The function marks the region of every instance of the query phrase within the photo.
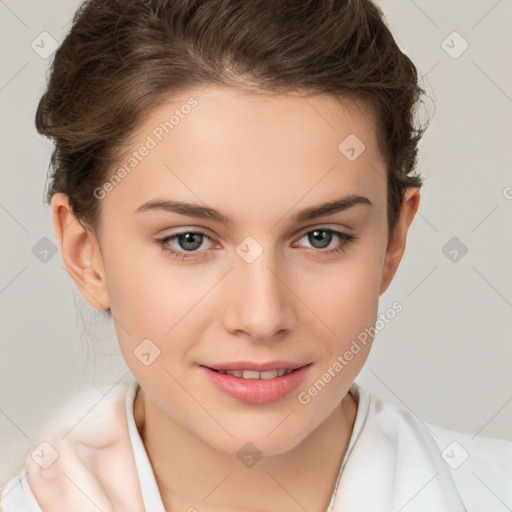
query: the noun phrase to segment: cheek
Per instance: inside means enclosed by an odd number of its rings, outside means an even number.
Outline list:
[[[145,250],[128,252],[129,258],[122,256],[121,251],[111,250],[105,257],[105,271],[114,325],[121,350],[128,365],[134,374],[142,378],[140,371],[145,371],[136,357],[143,340],[149,339],[157,348],[149,344],[149,351],[154,350],[158,357],[150,367],[152,371],[175,368],[178,362],[188,358],[189,353],[202,337],[212,319],[212,300],[215,301],[215,293],[211,293],[220,276],[204,272],[200,274],[194,265],[177,265],[160,252],[160,248],[148,250],[146,246]]]
[[[157,333],[161,336],[165,333],[200,300],[208,283],[197,279],[191,266],[177,266],[158,246],[148,247],[137,241],[134,246],[138,244],[140,249],[122,251],[112,247],[105,255],[106,264],[105,268],[107,287],[113,313],[117,313],[117,319],[122,319],[135,330],[151,326],[151,331]]]
[[[377,316],[380,284],[380,266],[381,257],[378,251],[372,251],[361,247],[357,251],[351,252],[349,256],[338,264],[326,268],[321,274],[317,273],[303,283],[300,295],[317,315],[324,325],[324,332],[330,334],[330,339],[337,339],[337,344],[342,343],[374,323]]]

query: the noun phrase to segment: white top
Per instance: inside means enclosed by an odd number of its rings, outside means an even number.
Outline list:
[[[355,384],[349,390],[358,405],[354,426],[330,506],[331,512],[383,512],[387,511],[416,512],[494,512],[509,511],[512,504],[512,442],[473,437],[424,424],[405,408],[374,398]],[[63,500],[67,498],[72,506],[68,510],[115,512],[128,511],[165,512],[153,470],[145,448],[136,427],[133,412],[134,398],[139,385],[134,379],[103,405],[103,412],[81,416],[80,428],[75,428],[77,422],[68,418],[66,432],[70,431],[69,425],[75,425],[72,436],[43,437],[51,446],[41,444],[27,456],[24,468],[4,486],[0,495],[0,511],[5,512],[39,512],[65,509]],[[42,456],[40,465],[33,462],[38,455]],[[105,475],[92,468],[103,468]]]

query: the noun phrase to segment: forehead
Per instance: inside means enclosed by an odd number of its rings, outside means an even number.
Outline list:
[[[127,151],[119,160],[116,170],[124,169],[123,176],[106,196],[103,207],[120,209],[129,215],[144,202],[156,197],[198,202],[223,210],[235,217],[241,212],[250,210],[274,216],[300,202],[301,207],[345,194],[363,194],[372,197],[373,204],[385,201],[385,167],[378,148],[374,115],[364,104],[349,100],[341,102],[327,95],[252,93],[238,89],[212,86],[202,89],[191,89],[171,97],[144,117]]]

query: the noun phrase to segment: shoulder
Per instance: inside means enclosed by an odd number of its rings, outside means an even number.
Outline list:
[[[110,510],[112,495],[106,495],[106,489],[115,493],[119,503],[129,499],[134,503],[140,502],[140,488],[127,424],[126,401],[133,392],[135,381],[126,380],[111,387],[104,394],[96,389],[90,389],[76,396],[63,406],[56,418],[42,428],[37,442],[27,452],[23,469],[2,488],[0,506],[1,512],[39,512],[44,509],[50,511],[57,501],[61,510],[65,509],[64,498],[69,510],[88,510],[91,498],[98,506],[105,505],[104,510]]]
[[[439,448],[441,455],[447,466],[469,512],[477,512],[491,510],[495,512],[502,512],[509,511],[512,504],[512,440],[495,439],[473,434],[466,433],[430,425],[435,435],[435,440]]]
[[[421,511],[432,510],[439,512],[462,512],[466,510],[455,484],[441,454],[430,427],[408,409],[374,397],[355,384],[351,390],[358,403],[358,411],[345,467],[340,481],[339,492],[342,496],[337,510],[361,509],[369,512],[385,510]]]
[[[498,512],[510,510],[505,504],[512,503],[512,441],[491,439],[446,429],[425,422],[410,409],[376,398],[355,384],[351,391],[357,398],[360,409],[355,421],[359,423],[343,475],[349,493],[353,491],[363,494],[371,489],[371,497],[367,499],[366,510],[383,510],[385,501],[393,509],[408,511],[422,510],[479,512],[491,510]],[[379,497],[380,505],[373,497]]]
[[[24,466],[17,475],[13,477],[1,488],[0,495],[0,512],[43,512],[32,493],[27,480],[26,470]]]
[[[387,443],[401,460],[405,458],[421,461],[438,472],[436,479],[442,476],[447,485],[450,479],[453,487],[457,491],[468,512],[491,510],[498,512],[510,511],[509,505],[512,501],[512,440],[494,439],[444,428],[425,422],[419,418],[409,409],[379,400],[372,400],[371,413],[379,430],[393,442]],[[410,466],[406,471],[415,471]]]

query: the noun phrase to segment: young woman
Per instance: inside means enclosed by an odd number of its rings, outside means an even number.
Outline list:
[[[38,107],[36,122],[39,132],[55,141],[48,200],[66,269],[90,305],[111,315],[121,350],[135,380],[60,435],[51,434],[27,456],[25,469],[9,485],[1,503],[5,511],[276,511],[464,511],[463,502],[428,427],[406,410],[372,398],[353,382],[370,350],[380,295],[388,288],[403,255],[407,233],[419,205],[421,178],[413,174],[421,129],[414,126],[413,111],[421,93],[414,64],[398,48],[377,7],[368,0],[88,0],[78,10],[71,30],[55,55],[48,87]]]

